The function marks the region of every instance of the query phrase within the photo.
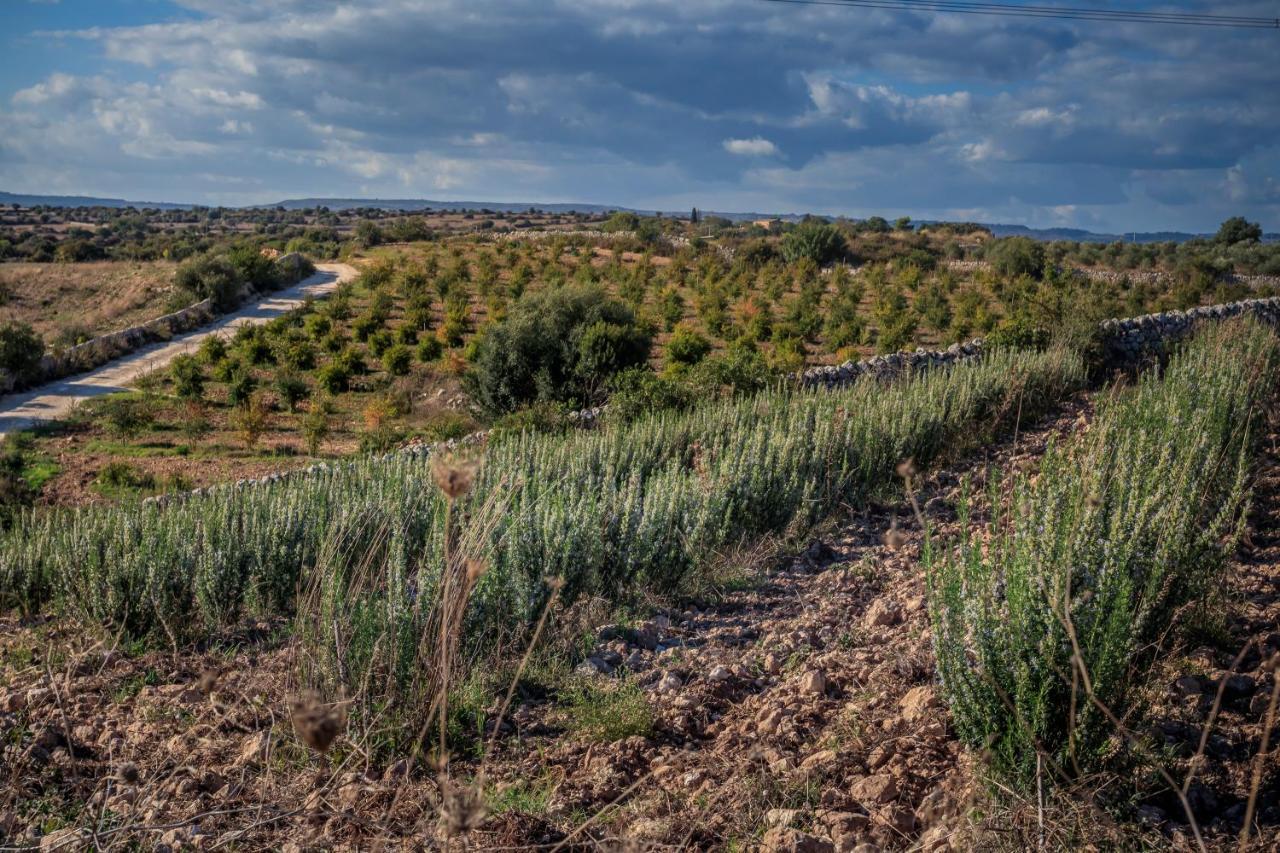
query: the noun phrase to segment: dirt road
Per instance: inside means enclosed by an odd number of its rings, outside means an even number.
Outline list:
[[[301,305],[306,299],[327,296],[340,284],[355,277],[358,271],[346,264],[318,264],[316,274],[294,286],[271,294],[262,300],[218,319],[214,324],[165,342],[149,346],[83,374],[48,383],[29,391],[0,398],[0,434],[19,431],[66,417],[80,401],[120,391],[142,374],[165,365],[178,355],[195,350],[204,339],[212,335],[229,335],[240,325],[264,323]]]

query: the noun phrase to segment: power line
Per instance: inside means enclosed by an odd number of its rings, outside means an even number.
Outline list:
[[[805,5],[883,9],[899,11],[929,11],[941,13],[973,14],[1002,17],[1020,17],[1063,20],[1231,28],[1280,29],[1280,18],[1210,14],[1115,10],[1045,6],[1029,6],[995,3],[965,2],[958,0],[762,0],[766,2]]]

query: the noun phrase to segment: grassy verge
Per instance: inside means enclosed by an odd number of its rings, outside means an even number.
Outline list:
[[[1139,710],[1130,705],[1147,665],[1176,631],[1179,616],[1210,589],[1236,541],[1246,500],[1252,428],[1276,386],[1280,342],[1268,328],[1246,320],[1204,330],[1162,372],[1145,375],[1135,387],[1117,390],[1100,404],[1096,421],[1085,435],[1049,450],[1038,473],[992,478],[990,523],[977,532],[962,516],[963,535],[955,548],[931,546],[925,554],[938,665],[958,733],[973,747],[986,750],[995,773],[1027,792],[1042,784],[1077,781],[1116,762],[1133,742],[1126,734]]]

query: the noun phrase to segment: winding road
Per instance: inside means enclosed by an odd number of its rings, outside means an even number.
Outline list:
[[[26,392],[0,397],[0,435],[23,430],[64,418],[82,401],[125,390],[128,384],[147,372],[166,365],[178,355],[194,351],[204,339],[212,335],[230,335],[238,326],[264,323],[301,305],[309,298],[320,298],[330,294],[342,283],[354,278],[358,271],[349,264],[316,264],[317,273],[292,287],[271,294],[262,300],[219,318],[212,324],[164,342],[148,346],[82,374],[48,383]]]

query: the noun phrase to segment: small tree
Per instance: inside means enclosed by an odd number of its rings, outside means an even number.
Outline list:
[[[688,326],[678,326],[667,345],[667,357],[670,362],[679,364],[692,365],[697,363],[710,353],[712,346],[707,338]]]
[[[19,379],[26,380],[34,378],[44,354],[45,346],[43,340],[28,323],[11,321],[0,327],[0,367],[6,370]]]
[[[317,456],[323,441],[328,435],[330,431],[327,401],[317,400],[311,405],[310,409],[301,419],[302,432],[307,443],[309,456]]]
[[[1223,221],[1215,237],[1215,242],[1225,245],[1231,245],[1241,242],[1257,242],[1261,240],[1263,233],[1259,224],[1248,222],[1244,217],[1236,216]]]
[[[408,374],[412,361],[412,354],[408,348],[402,344],[396,344],[388,349],[383,356],[383,365],[387,372],[396,376],[402,376]]]
[[[793,263],[807,257],[820,266],[836,260],[845,253],[845,240],[839,229],[828,223],[812,220],[801,223],[782,238],[780,249],[785,260]]]
[[[310,392],[308,385],[301,375],[290,368],[280,368],[275,377],[275,389],[282,403],[286,405],[291,413],[296,411],[298,403],[307,398]]]
[[[268,424],[268,415],[267,408],[261,397],[255,395],[248,400],[246,405],[238,407],[231,413],[229,421],[233,429],[239,434],[247,449],[251,451],[255,449]]]
[[[171,364],[169,370],[177,396],[186,400],[198,401],[203,397],[205,377],[200,363],[194,356],[183,354],[176,357]]]
[[[1025,275],[1034,279],[1042,278],[1045,266],[1045,252],[1043,244],[1028,237],[1011,237],[989,243],[985,254],[995,270],[1005,277],[1012,278]]]

